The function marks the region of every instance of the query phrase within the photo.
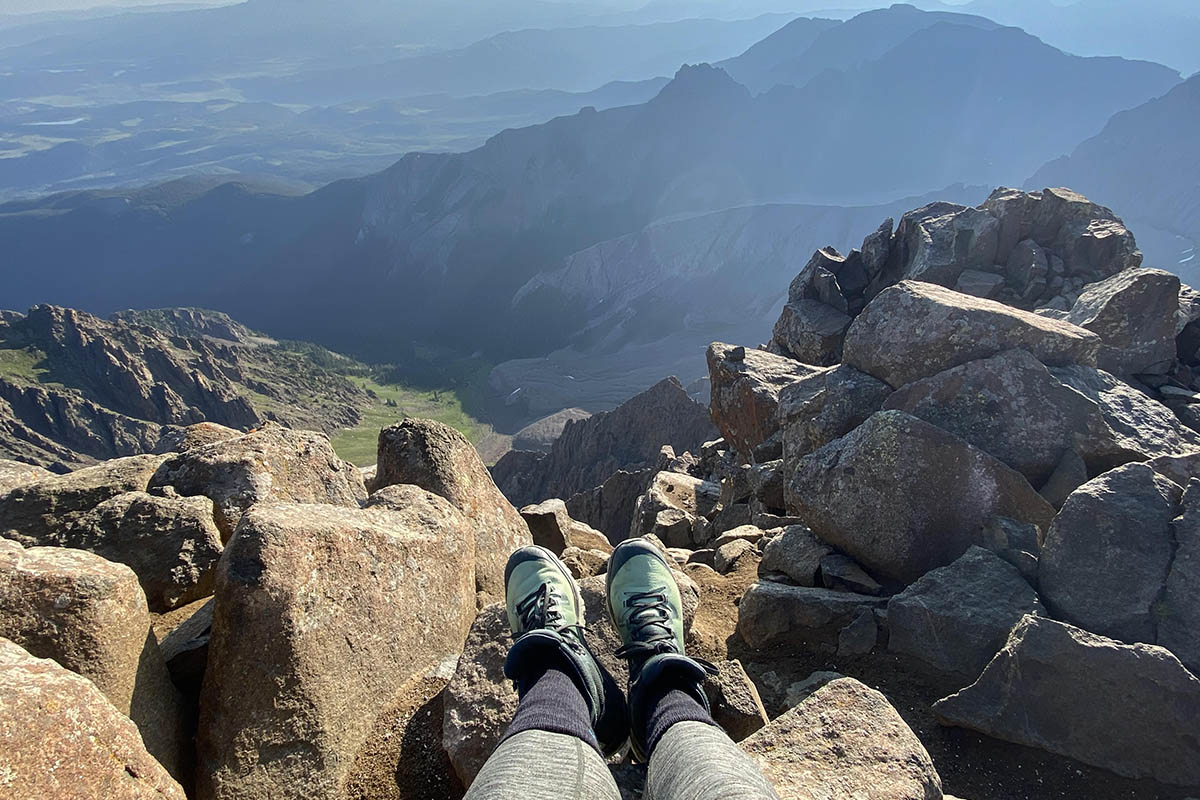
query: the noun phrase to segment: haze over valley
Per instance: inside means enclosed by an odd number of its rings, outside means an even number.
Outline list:
[[[7,17],[0,35],[0,198],[0,238],[6,254],[6,305],[20,310],[44,301],[106,315],[122,309],[186,306],[216,309],[275,337],[312,341],[371,362],[395,365],[411,381],[494,366],[476,411],[507,427],[567,407],[608,408],[670,373],[689,383],[705,374],[699,350],[712,339],[765,341],[784,298],[781,288],[815,248],[832,244],[846,253],[884,218],[936,199],[975,205],[997,186],[1070,185],[1127,214],[1149,263],[1190,275],[1198,232],[1196,190],[1194,63],[1177,43],[1196,23],[1185,6],[1163,0],[1141,5],[1138,25],[1160,31],[1158,37],[1117,36],[1129,13],[1121,2],[924,4],[872,9],[868,4],[656,2],[644,7],[565,2],[489,2],[457,15],[448,7],[376,2],[343,8],[315,0],[253,0],[219,7],[160,7]],[[1147,140],[1141,130],[1154,130],[1153,148],[1119,144]]]

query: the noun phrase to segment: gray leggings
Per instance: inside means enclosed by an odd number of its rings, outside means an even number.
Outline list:
[[[465,800],[621,800],[621,795],[605,762],[592,747],[571,736],[532,729],[518,734],[503,742],[487,761],[467,793]],[[682,722],[672,726],[657,744],[649,763],[644,799],[649,800],[779,800],[753,761],[718,728],[701,722]]]

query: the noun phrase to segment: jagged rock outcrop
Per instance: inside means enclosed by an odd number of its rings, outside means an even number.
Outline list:
[[[809,363],[830,364],[839,362],[848,324],[880,293],[900,281],[921,281],[1024,309],[1046,306],[1070,310],[1084,286],[1140,266],[1142,257],[1131,234],[1113,212],[1067,189],[1047,189],[1038,194],[1000,188],[977,208],[939,201],[903,214],[898,224],[889,219],[845,257],[832,248],[820,249],[789,287],[788,302],[776,326],[771,349]]]
[[[0,773],[5,774],[5,791],[14,797],[33,798],[70,797],[103,797],[115,800],[185,800],[184,790],[147,751],[135,725],[106,699],[91,681],[65,669],[49,659],[35,658],[7,639],[0,639]]]
[[[668,377],[609,412],[602,412],[585,419],[570,419],[545,456],[534,460],[519,450],[502,457],[492,469],[496,483],[514,505],[522,506],[557,497],[565,500],[600,486],[618,471],[637,472],[654,467],[662,446],[669,445],[678,453],[698,450],[701,444],[717,436],[705,408],[691,399],[677,379]],[[601,524],[596,516],[576,516],[617,541],[624,537]]]
[[[222,314],[192,309],[126,312],[106,320],[72,309],[42,305],[0,327],[0,341],[13,353],[12,368],[0,369],[0,454],[55,467],[58,472],[102,459],[179,449],[159,440],[176,436],[178,427],[205,422],[244,431],[270,418],[292,425],[330,431],[358,423],[363,408],[374,402],[367,392],[308,355],[253,333]],[[352,366],[351,360],[327,352],[326,365],[339,359]]]
[[[215,521],[224,539],[231,536],[244,512],[256,503],[326,503],[357,508],[367,494],[359,470],[336,456],[327,436],[317,432],[291,430],[273,423],[251,433],[189,450],[165,459],[150,482],[151,491],[170,486],[184,496],[204,495],[214,502]]]
[[[818,537],[850,555],[877,576],[908,584],[930,570],[953,562],[973,544],[981,544],[981,526],[996,514],[1033,524],[1045,531],[1054,516],[1054,510],[1020,475],[991,456],[951,434],[901,411],[883,411],[874,415],[848,435],[800,460],[787,486],[788,510],[808,524]]]
[[[638,499],[644,494],[657,471],[653,468],[633,472],[619,470],[598,486],[590,490],[576,494],[566,501],[566,507],[572,518],[584,521],[590,526],[604,533],[610,542],[619,542],[629,537]]]
[[[707,517],[714,511],[720,495],[720,485],[691,476],[668,472],[659,472],[654,476],[646,493],[639,498],[635,507],[631,535],[637,537],[652,534],[661,540],[669,547],[693,548],[707,544],[711,532]]]
[[[807,699],[743,742],[742,747],[754,757],[783,800],[817,800],[821,798],[869,797],[875,800],[939,800],[942,796],[942,782],[926,749],[883,695],[851,678],[839,678],[812,693]]]
[[[147,750],[178,778],[183,779],[184,747],[188,738],[182,705],[151,632],[151,619],[136,576],[127,568],[86,552],[60,547],[23,548],[15,542],[0,540],[0,636],[17,643],[35,657],[52,659],[64,667],[89,679],[118,711],[128,716],[138,727]]]
[[[612,551],[612,546],[604,535],[587,525],[571,518],[564,502],[558,499],[552,499],[537,505],[527,506],[519,511],[528,525],[535,544],[548,548],[557,555],[562,555],[566,549]]]
[[[1150,645],[1126,645],[1044,617],[1026,616],[1013,631],[1007,643],[974,684],[936,703],[933,709],[942,723],[975,729],[990,736],[1048,750],[1131,777],[1151,777],[1163,783],[1200,785],[1200,741],[1196,736],[1196,719],[1200,718],[1200,681],[1166,649]]]
[[[892,597],[887,604],[889,650],[910,656],[941,672],[976,677],[1005,644],[1012,629],[1025,615],[1046,613],[1037,594],[1015,567],[983,548],[973,547],[949,566],[930,571],[903,592]]]
[[[442,499],[423,491],[403,508],[348,509],[330,505],[261,504],[248,510],[219,567],[207,672],[204,678],[198,736],[198,796],[204,800],[263,798],[338,798],[356,757],[378,720],[410,677],[458,657],[474,612],[473,533],[460,514]]]
[[[208,420],[238,428],[251,427],[261,421],[250,402],[236,392],[229,378],[215,368],[213,354],[200,347],[195,366],[176,354],[181,342],[171,342],[155,329],[112,323],[76,310],[44,305],[32,308],[23,321],[9,326],[8,337],[18,337],[44,351],[54,370],[66,373],[96,402],[126,416],[163,424],[186,424]]]
[[[707,358],[711,387],[710,413],[723,438],[745,461],[772,460],[768,457],[756,458],[756,451],[780,432],[776,413],[782,391],[788,386],[821,370],[792,359],[757,350],[715,342],[708,347]]]
[[[432,420],[409,419],[380,431],[379,438],[377,472],[373,487],[378,490],[397,484],[415,485],[446,499],[474,525],[474,575],[477,591],[493,600],[504,597],[504,571],[509,553],[533,541],[527,523],[497,488],[474,448],[462,434],[446,425]]]
[[[0,376],[0,452],[14,458],[37,462],[51,468],[56,472],[64,472],[95,461],[134,455],[151,451],[164,430],[160,424],[147,422],[114,412],[76,394],[38,385],[25,385]]]
[[[513,435],[512,446],[514,451],[545,453],[550,452],[554,443],[562,434],[568,422],[581,421],[591,417],[591,413],[579,408],[568,408],[529,424]]]

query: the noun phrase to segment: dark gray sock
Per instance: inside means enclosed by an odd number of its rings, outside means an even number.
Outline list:
[[[502,741],[527,730],[540,730],[573,736],[587,743],[599,753],[600,746],[593,730],[586,700],[564,665],[554,664],[541,671],[534,670],[517,681],[520,700],[519,706]]]
[[[678,723],[692,721],[716,725],[709,712],[689,693],[679,688],[669,680],[662,680],[652,687],[646,699],[650,711],[646,718],[645,740],[647,757],[651,754],[659,741],[671,726]]]

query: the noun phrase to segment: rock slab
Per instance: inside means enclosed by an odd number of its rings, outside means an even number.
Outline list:
[[[1196,727],[1200,714],[1200,681],[1166,649],[1151,645],[1126,645],[1044,617],[1026,616],[1013,631],[1007,643],[974,684],[936,703],[934,709],[941,723],[969,728],[990,736],[1060,754],[1133,778],[1150,777],[1167,784],[1200,785],[1200,742]]]
[[[826,684],[798,705],[743,742],[742,747],[754,758],[783,800],[942,800],[941,780],[926,749],[883,695],[851,678],[841,678]]]

